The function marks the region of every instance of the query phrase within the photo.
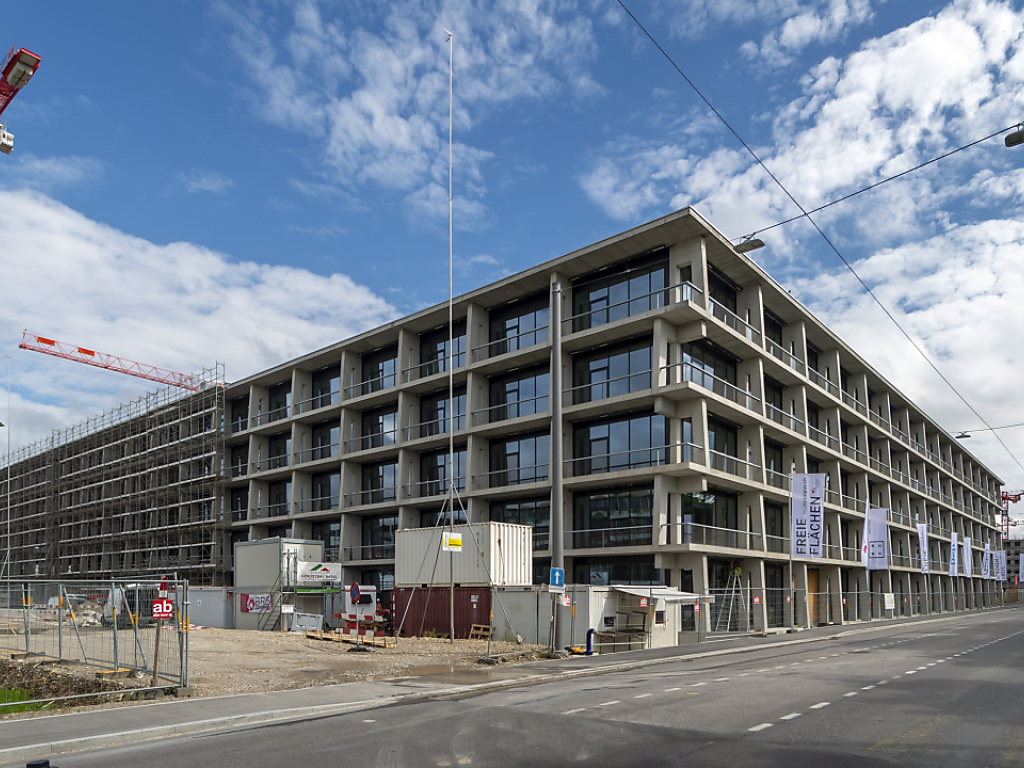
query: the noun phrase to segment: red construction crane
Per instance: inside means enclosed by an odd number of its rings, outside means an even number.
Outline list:
[[[0,116],[5,111],[10,102],[32,77],[38,69],[41,60],[39,56],[23,48],[16,49],[12,47],[0,66]],[[10,154],[13,148],[13,135],[0,123],[0,152]]]
[[[180,373],[141,363],[117,356],[103,353],[28,333],[26,329],[19,348],[34,351],[137,377],[194,391],[198,391],[206,386],[222,386],[217,382],[208,382],[195,375]]]
[[[1011,524],[1009,513],[1009,504],[1019,502],[1024,496],[1024,490],[1017,490],[1013,491],[1002,491],[1001,495],[1003,512],[1002,515],[1002,525],[1003,541],[1009,540],[1009,528],[1011,525],[1016,526],[1019,522],[1014,520]]]

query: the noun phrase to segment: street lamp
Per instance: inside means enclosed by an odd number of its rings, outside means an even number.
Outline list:
[[[1006,135],[1004,142],[1006,147],[1012,147],[1024,143],[1024,124],[1020,124],[1016,130]]]

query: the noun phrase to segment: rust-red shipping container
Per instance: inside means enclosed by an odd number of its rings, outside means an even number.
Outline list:
[[[400,635],[405,637],[418,636],[428,633],[448,637],[451,626],[451,600],[449,588],[442,587],[422,588],[398,587],[392,593],[392,620],[396,633],[402,624]],[[456,587],[454,591],[455,637],[461,639],[467,638],[473,624],[486,625],[490,624],[491,592],[489,587]]]

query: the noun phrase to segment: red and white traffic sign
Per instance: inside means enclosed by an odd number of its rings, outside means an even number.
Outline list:
[[[167,581],[166,577],[161,579],[158,591],[158,596],[163,599],[168,597],[168,588]]]
[[[152,612],[153,618],[160,619],[169,619],[174,617],[174,606],[172,601],[168,599],[156,599],[153,601]]]

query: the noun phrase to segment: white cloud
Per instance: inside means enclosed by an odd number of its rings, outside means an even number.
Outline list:
[[[32,188],[45,192],[91,184],[107,171],[106,163],[94,158],[77,156],[63,156],[41,157],[31,154],[19,154],[16,149],[9,166],[5,164],[4,186],[14,187],[24,184],[31,183]]]
[[[15,349],[23,330],[172,370],[191,372],[224,361],[228,377],[235,380],[389,320],[398,314],[389,303],[340,273],[325,278],[302,269],[238,261],[189,243],[155,244],[99,224],[38,193],[0,192],[0,235],[4,242],[4,295],[0,307],[0,337],[8,339],[0,351],[13,357],[15,391],[18,396],[13,422],[18,444],[47,435],[49,429],[73,424],[152,388],[148,383],[130,379],[114,384],[119,375]]]
[[[188,194],[194,194],[204,192],[215,194],[223,194],[235,184],[233,180],[217,172],[194,169],[187,172],[179,172],[175,177],[178,187]]]
[[[218,14],[229,25],[231,47],[255,86],[251,107],[262,119],[322,140],[324,179],[349,189],[367,185],[405,195],[410,205],[420,208],[436,196],[431,186],[440,182],[439,167],[447,163],[449,61],[443,26],[454,30],[455,130],[465,136],[476,125],[511,105],[544,103],[556,98],[593,99],[603,92],[587,70],[596,53],[591,21],[572,0],[525,2],[514,0],[432,0],[428,2],[399,2],[342,11],[330,4],[304,0],[287,19],[270,3],[253,3],[241,11],[235,4],[219,3]],[[485,168],[492,154],[466,145],[459,150],[459,173],[470,185],[462,192],[478,202],[471,210],[483,213]],[[479,226],[481,218],[467,218],[464,226]]]

